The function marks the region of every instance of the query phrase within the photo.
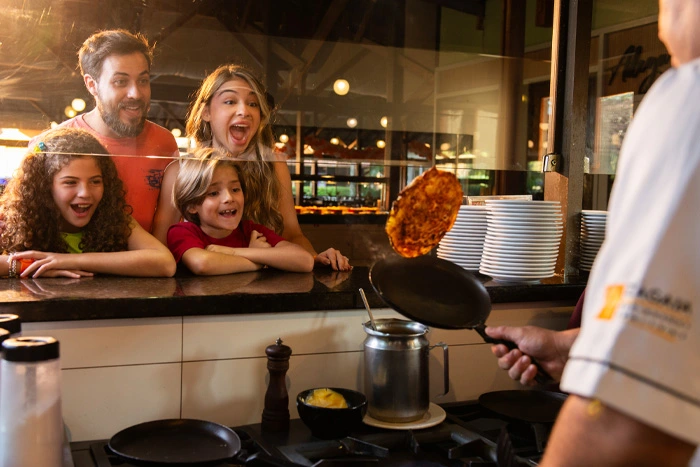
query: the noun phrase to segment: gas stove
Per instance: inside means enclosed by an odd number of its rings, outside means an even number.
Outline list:
[[[390,430],[364,426],[349,437],[337,440],[323,440],[313,437],[300,419],[291,420],[289,432],[280,433],[265,433],[259,424],[233,428],[241,439],[242,447],[239,455],[219,466],[240,466],[317,467],[341,465],[345,467],[378,466],[406,466],[437,467],[478,466],[511,467],[536,466],[541,458],[552,424],[521,422],[493,413],[474,402],[442,404],[447,414],[446,420],[435,427],[418,430]],[[75,467],[130,467],[110,451],[107,440],[72,443],[71,448]]]

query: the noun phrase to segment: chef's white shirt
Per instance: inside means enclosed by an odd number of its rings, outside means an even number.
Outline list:
[[[609,207],[605,241],[593,266],[587,287],[581,332],[570,353],[561,384],[564,391],[599,400],[640,421],[687,442],[700,445],[700,58],[665,73],[658,79],[640,105],[623,142],[618,170]]]

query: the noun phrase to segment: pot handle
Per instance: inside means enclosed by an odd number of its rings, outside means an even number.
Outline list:
[[[439,342],[432,346],[429,346],[429,350],[430,350],[436,347],[440,347],[443,349],[444,373],[444,393],[438,396],[444,396],[448,394],[449,390],[449,362],[448,345],[442,342]]]
[[[487,335],[485,331],[486,327],[482,322],[471,329],[477,331],[486,343],[494,345],[503,344],[510,350],[518,349],[518,345],[511,341],[493,338]],[[537,367],[538,371],[535,377],[535,381],[541,385],[548,385],[557,383],[535,359],[530,356],[531,362]]]

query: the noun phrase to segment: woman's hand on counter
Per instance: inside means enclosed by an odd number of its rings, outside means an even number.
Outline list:
[[[320,265],[329,266],[334,270],[339,271],[348,271],[352,270],[352,266],[349,263],[349,259],[338,250],[333,248],[330,248],[318,254],[314,259],[316,266]]]

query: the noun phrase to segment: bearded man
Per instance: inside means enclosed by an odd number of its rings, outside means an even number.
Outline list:
[[[179,156],[178,147],[173,135],[166,129],[146,119],[150,106],[150,73],[153,55],[153,49],[143,35],[119,29],[97,32],[85,40],[78,53],[80,70],[87,90],[95,97],[96,107],[90,111],[63,122],[59,126],[82,128],[93,134],[112,155],[120,176],[127,190],[126,201],[133,209],[133,216],[145,230],[151,232],[164,169],[173,159]],[[41,140],[41,134],[30,142],[30,149],[34,149]],[[171,196],[163,192],[163,196]]]

